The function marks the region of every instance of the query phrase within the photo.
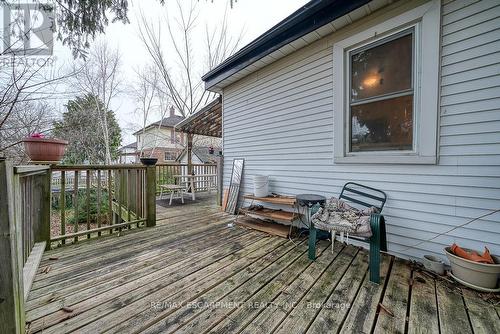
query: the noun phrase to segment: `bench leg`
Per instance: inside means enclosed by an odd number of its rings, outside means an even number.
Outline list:
[[[175,191],[173,189],[171,192],[170,198],[169,205],[172,205],[172,202],[174,194]]]
[[[184,204],[183,190],[181,189],[180,188],[179,192],[181,199],[182,204]]]
[[[385,239],[385,225],[383,216],[376,214],[372,214],[370,218],[370,223],[372,232],[372,236],[370,239],[369,262],[370,281],[379,284],[380,282],[380,254],[381,248],[386,250]]]
[[[308,251],[309,259],[311,260],[315,260],[316,258],[316,232],[317,232],[313,224],[311,224],[311,225],[309,228],[309,236],[308,247],[309,245]]]

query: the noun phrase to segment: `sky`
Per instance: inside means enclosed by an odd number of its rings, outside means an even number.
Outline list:
[[[198,24],[193,33],[193,45],[200,45],[200,52],[195,54],[195,61],[202,62],[204,57],[203,42],[205,27],[212,29],[218,26],[222,20],[226,9],[228,13],[230,33],[235,38],[243,32],[240,48],[252,41],[273,26],[308,2],[308,0],[237,0],[231,10],[228,5],[230,0],[195,0],[198,12]],[[166,20],[166,13],[173,20],[177,18],[176,0],[166,0],[164,6],[160,5],[158,0],[131,0],[130,5],[129,16],[130,24],[114,23],[109,25],[106,29],[105,35],[100,37],[113,46],[118,48],[122,56],[122,69],[123,87],[128,86],[135,78],[135,69],[150,61],[138,35],[138,26],[139,18],[141,11],[149,20]],[[116,114],[122,131],[122,145],[126,145],[136,140],[131,134],[140,128],[142,120],[135,110],[135,103],[125,91],[110,104]],[[55,54],[58,58],[58,62],[71,61],[71,55],[69,51],[60,46],[55,48]],[[182,5],[189,5],[190,0],[181,0]],[[165,44],[168,45],[168,37],[165,32]],[[172,57],[172,66],[176,65]],[[151,119],[152,123],[158,119]]]

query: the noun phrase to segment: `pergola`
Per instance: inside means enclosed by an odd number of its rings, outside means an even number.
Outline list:
[[[185,132],[183,133],[202,135],[222,138],[222,107],[221,98],[220,96],[192,115],[182,121],[175,126],[176,131]]]
[[[222,99],[220,96],[192,115],[175,125],[175,131],[177,131],[189,134],[187,142],[188,173],[191,173],[192,169],[192,159],[191,154],[193,147],[193,135],[198,135],[222,138]],[[222,192],[222,178],[219,178],[217,187],[220,195]],[[217,174],[222,173],[222,167],[221,160],[218,158],[218,163]]]

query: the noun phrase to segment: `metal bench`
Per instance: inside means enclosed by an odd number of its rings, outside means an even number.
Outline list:
[[[352,182],[348,182],[344,186],[339,197],[347,202],[353,203],[363,207],[376,207],[380,213],[370,215],[370,224],[373,235],[369,238],[352,237],[353,239],[369,243],[369,261],[370,281],[380,284],[380,251],[387,251],[385,220],[381,213],[387,198],[386,194],[382,191],[377,189]],[[317,229],[311,223],[309,234],[309,258],[314,261],[316,257],[316,249]],[[312,208],[312,213],[314,213],[319,209],[319,205]]]
[[[165,185],[160,185],[160,198],[161,200],[163,195],[164,189],[166,192],[170,192],[170,198],[169,205],[172,205],[172,201],[176,193],[177,193],[177,197],[174,198],[180,198],[183,204],[184,204],[184,199],[183,194],[184,196],[185,189],[183,186],[174,184],[163,184]]]

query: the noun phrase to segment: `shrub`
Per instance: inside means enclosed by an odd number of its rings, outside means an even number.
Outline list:
[[[87,208],[87,189],[80,189],[78,192],[78,216],[75,217],[74,214],[68,221],[68,223],[73,224],[76,222],[81,223],[87,222],[87,212],[88,212],[91,223],[97,222],[97,210],[98,206],[97,197],[97,189],[89,189],[89,204]],[[100,207],[101,213],[101,220],[103,215],[106,216],[109,208],[109,195],[107,191],[101,189],[101,203]],[[74,209],[73,201],[72,199],[70,208]]]

